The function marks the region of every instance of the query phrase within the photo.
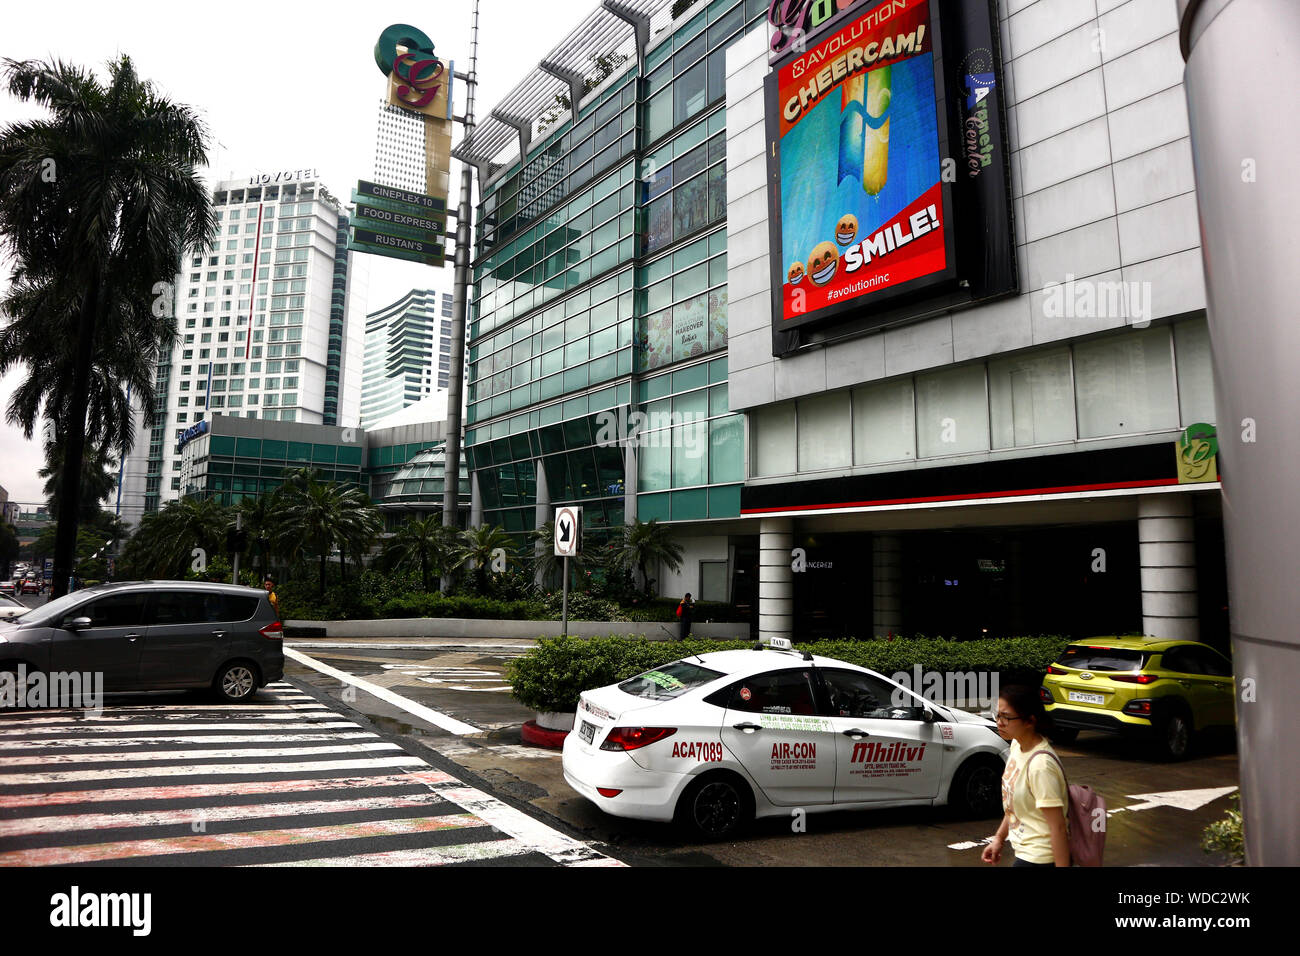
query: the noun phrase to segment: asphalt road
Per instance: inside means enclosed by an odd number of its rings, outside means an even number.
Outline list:
[[[286,647],[316,664],[287,661],[286,678],[328,704],[360,716],[411,751],[441,755],[482,788],[570,834],[636,864],[683,865],[876,865],[979,866],[981,844],[998,822],[959,820],[942,807],[811,814],[804,832],[793,832],[792,820],[760,820],[742,839],[711,843],[693,843],[671,827],[609,817],[564,784],[558,752],[521,745],[518,729],[533,716],[509,695],[504,670],[506,661],[524,651],[530,642],[460,642],[453,640],[289,640]],[[1222,817],[1239,776],[1231,737],[1211,740],[1189,761],[1172,764],[1154,762],[1132,744],[1106,735],[1084,732],[1072,746],[1058,748],[1071,783],[1087,783],[1106,798],[1109,808],[1106,860],[1107,866],[1206,866],[1224,862],[1199,850],[1201,829]]]

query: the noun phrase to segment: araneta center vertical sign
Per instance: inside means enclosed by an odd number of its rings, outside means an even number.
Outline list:
[[[451,90],[455,67],[435,55],[432,41],[422,30],[405,24],[393,24],[383,31],[374,49],[375,63],[388,80],[387,104],[423,117],[426,180],[425,193],[416,193],[378,183],[359,181],[351,196],[356,204],[349,249],[441,267],[445,262],[446,209],[449,186],[453,114]]]

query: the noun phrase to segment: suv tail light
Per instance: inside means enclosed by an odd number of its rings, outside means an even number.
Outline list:
[[[1049,665],[1046,672],[1047,674],[1056,675],[1063,675],[1069,673],[1066,669],[1053,665]]]
[[[649,727],[617,727],[610,730],[600,749],[606,751],[631,751],[669,737],[677,732],[677,728]]]
[[[1047,688],[1040,686],[1040,700],[1045,704],[1050,704],[1054,702],[1051,692]]]
[[[1108,677],[1113,681],[1135,683],[1144,685],[1152,683],[1159,679],[1157,676],[1145,674],[1112,674]]]
[[[283,638],[283,627],[281,622],[277,620],[259,629],[259,633],[266,638],[279,640]]]
[[[1153,701],[1149,699],[1140,699],[1128,702],[1122,709],[1123,713],[1134,716],[1145,717],[1151,717],[1153,713]]]

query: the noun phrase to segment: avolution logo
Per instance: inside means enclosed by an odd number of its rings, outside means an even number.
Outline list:
[[[990,98],[996,87],[993,56],[988,49],[980,48],[971,51],[959,66],[958,73],[966,97],[963,103],[962,148],[969,177],[975,177],[992,163],[995,142],[990,132]]]

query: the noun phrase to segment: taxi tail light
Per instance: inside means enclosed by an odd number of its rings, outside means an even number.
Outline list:
[[[259,629],[259,633],[265,638],[278,640],[283,638],[283,629],[282,622],[277,620]]]
[[[1153,701],[1150,699],[1140,699],[1128,702],[1123,708],[1123,713],[1134,716],[1147,717],[1151,717],[1153,713]]]
[[[1146,674],[1112,674],[1108,675],[1112,681],[1126,682],[1140,684],[1144,685],[1152,683],[1159,679],[1157,676]]]
[[[616,727],[610,730],[600,749],[606,751],[631,751],[669,737],[677,732],[677,728],[651,727]]]
[[[620,789],[597,787],[597,792],[602,796],[609,798],[614,797],[624,792]]]

